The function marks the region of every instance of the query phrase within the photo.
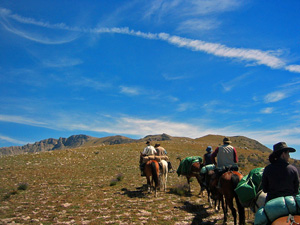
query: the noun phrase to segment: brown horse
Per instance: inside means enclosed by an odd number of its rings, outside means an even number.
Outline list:
[[[281,217],[272,222],[272,224],[270,225],[299,225],[300,223],[300,217],[299,215],[295,215],[295,216],[290,215],[288,216]]]
[[[244,225],[245,223],[245,211],[239,200],[237,195],[234,190],[239,182],[243,177],[243,175],[236,171],[228,171],[223,174],[220,178],[220,183],[221,187],[219,191],[224,197],[225,199],[225,205],[224,207],[224,202],[222,200],[222,206],[224,214],[224,222],[222,223],[226,224],[227,220],[227,217],[228,207],[230,208],[234,219],[234,225],[238,224],[237,223],[237,214],[233,204],[233,199],[235,199],[238,210],[239,218],[239,225]]]
[[[202,167],[203,167],[203,163],[202,165],[200,162],[196,162],[191,165],[190,172],[189,174],[185,174],[184,176],[186,177],[189,189],[189,193],[190,191],[191,193],[190,180],[192,177],[196,177],[197,180],[199,184],[200,188],[199,196],[200,195],[202,195],[202,193],[205,188],[203,185],[203,182],[201,182],[200,172]],[[181,157],[177,157],[177,158],[181,163]]]
[[[144,169],[144,173],[146,177],[147,181],[147,185],[148,193],[151,193],[152,189],[153,186],[155,192],[155,197],[157,197],[157,190],[159,186],[159,165],[157,161],[155,160],[150,160],[146,162]],[[143,162],[143,156],[141,153],[140,159],[140,163]],[[153,180],[155,184],[154,188],[153,185]],[[152,176],[152,180],[151,178]]]

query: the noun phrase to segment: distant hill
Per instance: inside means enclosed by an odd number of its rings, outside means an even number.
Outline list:
[[[28,144],[23,146],[19,146],[5,147],[0,148],[0,155],[12,155],[28,153],[32,153],[48,151],[60,150],[69,148],[86,147],[90,146],[107,145],[134,143],[146,142],[147,140],[151,140],[155,145],[155,142],[168,141],[175,142],[180,141],[201,143],[205,146],[211,145],[212,146],[217,146],[221,145],[223,140],[224,136],[218,135],[206,135],[206,136],[194,139],[185,137],[173,137],[169,135],[162,133],[164,134],[150,135],[146,136],[140,139],[133,139],[126,137],[118,135],[99,138],[85,135],[82,134],[78,135],[73,135],[68,138],[63,138],[61,137],[58,139],[51,138],[40,141],[33,144]],[[233,146],[238,148],[258,150],[262,152],[270,152],[271,150],[257,141],[246,137],[240,136],[230,137]]]
[[[237,148],[241,148],[248,149],[258,150],[262,152],[271,152],[271,150],[257,141],[243,136],[234,136],[229,138],[232,142],[232,145]],[[225,136],[217,135],[206,135],[206,136],[199,138],[195,139],[195,140],[200,142],[205,143],[208,145],[218,146],[222,144],[222,141]]]

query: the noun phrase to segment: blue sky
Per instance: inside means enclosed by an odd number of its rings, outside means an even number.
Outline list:
[[[196,138],[209,134],[216,134],[230,136],[242,135],[254,139],[271,148],[273,144],[282,140],[299,151],[291,156],[300,160],[300,1],[216,0],[184,1],[180,0],[128,1],[62,1],[15,1],[1,0],[0,5],[0,101],[1,105],[0,118],[0,147],[22,145],[50,138],[68,137],[75,134],[83,134],[99,137],[114,135],[121,135],[133,138],[141,138],[146,135],[166,133],[173,136],[182,136]]]

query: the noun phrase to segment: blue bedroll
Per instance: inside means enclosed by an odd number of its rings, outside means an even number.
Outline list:
[[[291,196],[281,197],[276,198],[269,201],[268,201],[264,207],[262,207],[256,212],[255,217],[254,225],[266,225],[274,221],[279,218],[284,216],[288,216],[289,214],[294,215],[300,215],[300,207],[299,209],[300,201],[300,194],[295,197]]]
[[[177,170],[177,172],[178,176],[183,175],[185,175],[190,174],[191,170],[191,168],[192,164],[197,162],[201,163],[202,161],[202,157],[198,156],[192,156],[190,157],[186,157],[185,159],[181,160],[180,164]]]
[[[201,169],[200,173],[205,174],[209,171],[212,170],[216,169],[215,168],[215,165],[213,164],[209,164],[205,166],[201,168]]]

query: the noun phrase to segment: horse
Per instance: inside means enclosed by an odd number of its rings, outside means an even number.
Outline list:
[[[189,193],[191,193],[190,180],[192,177],[196,177],[196,178],[198,182],[200,187],[200,191],[198,195],[202,195],[203,191],[205,188],[202,182],[201,181],[200,173],[201,169],[203,166],[204,165],[199,162],[196,162],[191,165],[190,172],[189,174],[185,174],[184,176],[186,177],[189,189]],[[177,158],[180,162],[182,161],[181,157],[177,157]]]
[[[287,215],[289,216],[284,216],[277,219],[270,224],[273,225],[299,225],[300,223],[300,216],[298,215],[293,216],[291,215]]]
[[[234,225],[238,224],[237,223],[237,217],[236,210],[234,207],[233,203],[233,199],[235,199],[238,210],[239,218],[239,225],[244,225],[245,223],[245,210],[243,206],[241,204],[239,200],[237,195],[234,190],[241,179],[242,179],[243,175],[236,171],[228,171],[223,174],[220,178],[220,183],[221,187],[219,191],[224,197],[225,199],[225,205],[224,207],[224,202],[222,200],[222,206],[224,215],[224,219],[223,224],[226,224],[227,221],[227,217],[228,207],[230,208],[234,219]]]
[[[164,190],[162,191],[166,192],[167,185],[166,182],[167,184],[168,169],[168,165],[167,161],[163,160],[160,161],[162,162],[158,163],[161,165],[160,168],[159,178],[160,190]]]
[[[157,161],[155,160],[148,160],[145,165],[144,169],[144,173],[146,177],[147,181],[147,185],[148,193],[151,193],[152,189],[153,186],[155,192],[155,197],[157,197],[157,191],[159,184],[159,165]],[[144,162],[143,161],[143,156],[141,153],[140,158],[140,163]],[[153,180],[155,184],[154,188],[153,185]],[[152,178],[150,181],[150,177],[152,177]]]
[[[214,201],[214,206],[216,211],[218,211],[220,208],[220,204],[222,196],[218,194],[216,196],[216,190],[212,184],[213,179],[215,175],[215,174],[214,170],[210,170],[205,173],[201,173],[200,175],[201,179],[201,187],[204,187],[207,192],[208,198],[208,202],[210,207],[212,207],[212,198]],[[212,197],[211,199],[211,195],[213,195]]]

